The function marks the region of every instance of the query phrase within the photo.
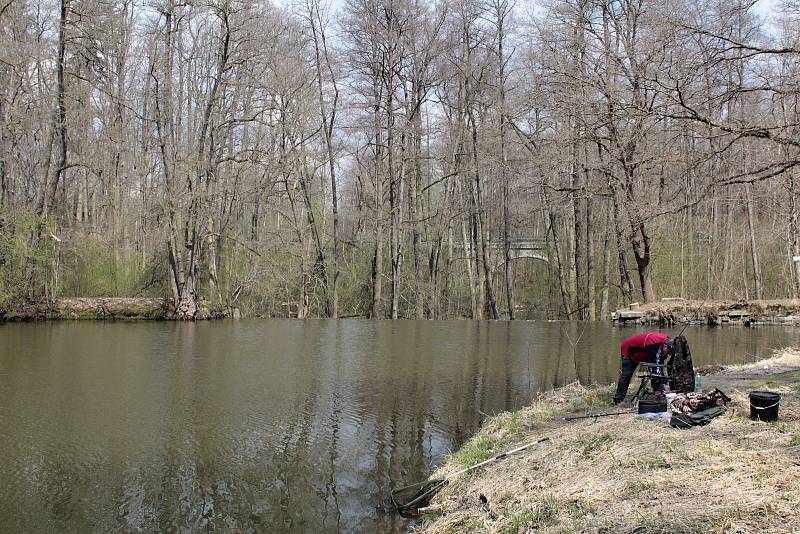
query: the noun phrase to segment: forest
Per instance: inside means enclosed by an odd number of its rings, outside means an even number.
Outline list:
[[[144,296],[170,299],[179,318],[193,319],[202,305],[265,316],[478,319],[551,318],[604,319],[617,307],[669,297],[708,299],[800,298],[800,2],[785,0],[764,11],[756,0],[347,0],[187,0],[0,0],[0,311],[68,296]]]

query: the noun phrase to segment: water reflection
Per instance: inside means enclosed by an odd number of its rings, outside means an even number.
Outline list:
[[[382,511],[380,503],[395,484],[423,479],[446,452],[458,446],[478,428],[482,415],[523,406],[535,392],[575,380],[605,383],[616,377],[619,340],[636,331],[600,323],[547,323],[308,321],[257,320],[190,324],[141,323],[0,324],[0,531],[33,532],[70,531],[190,531],[373,532],[400,531],[406,526],[398,516]],[[797,341],[791,329],[691,328],[687,332],[697,363],[743,361],[768,355],[772,349]]]

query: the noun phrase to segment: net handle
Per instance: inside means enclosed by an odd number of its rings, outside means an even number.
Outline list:
[[[503,453],[461,470],[446,476],[443,480],[447,481],[455,477],[485,465],[502,459],[508,456],[526,449],[530,447],[549,440],[549,437],[545,437]]]

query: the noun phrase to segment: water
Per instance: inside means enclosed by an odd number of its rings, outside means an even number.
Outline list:
[[[608,383],[617,376],[619,341],[639,330],[602,323],[518,322],[415,322],[241,320],[191,324],[72,322],[0,325],[0,532],[220,531],[225,532],[401,532],[407,523],[379,506],[393,486],[424,479],[447,451],[455,449],[477,430],[483,415],[526,406],[533,393],[575,380],[576,367],[582,381]],[[686,331],[697,364],[742,362],[769,355],[773,349],[797,342],[797,331],[786,328],[692,328]]]

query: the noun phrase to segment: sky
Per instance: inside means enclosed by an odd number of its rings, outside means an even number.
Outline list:
[[[777,13],[780,7],[781,0],[758,0],[754,7],[754,11],[766,20],[767,24],[766,30],[768,34],[774,35],[777,34],[777,29],[771,21]],[[332,18],[335,20],[335,12],[339,10],[344,4],[346,0],[321,0],[323,6],[329,7],[334,15]],[[285,6],[289,6],[301,0],[272,0],[277,4]],[[522,5],[529,4],[535,5],[540,3],[539,0],[518,0],[517,5],[521,7]]]
[[[778,8],[779,0],[759,0],[755,6],[755,9],[760,15],[768,17],[776,12]],[[344,4],[344,0],[323,0],[323,4],[328,4],[335,10],[342,6]],[[277,4],[288,5],[297,0],[275,0]],[[536,3],[536,1],[534,0],[530,3]]]

